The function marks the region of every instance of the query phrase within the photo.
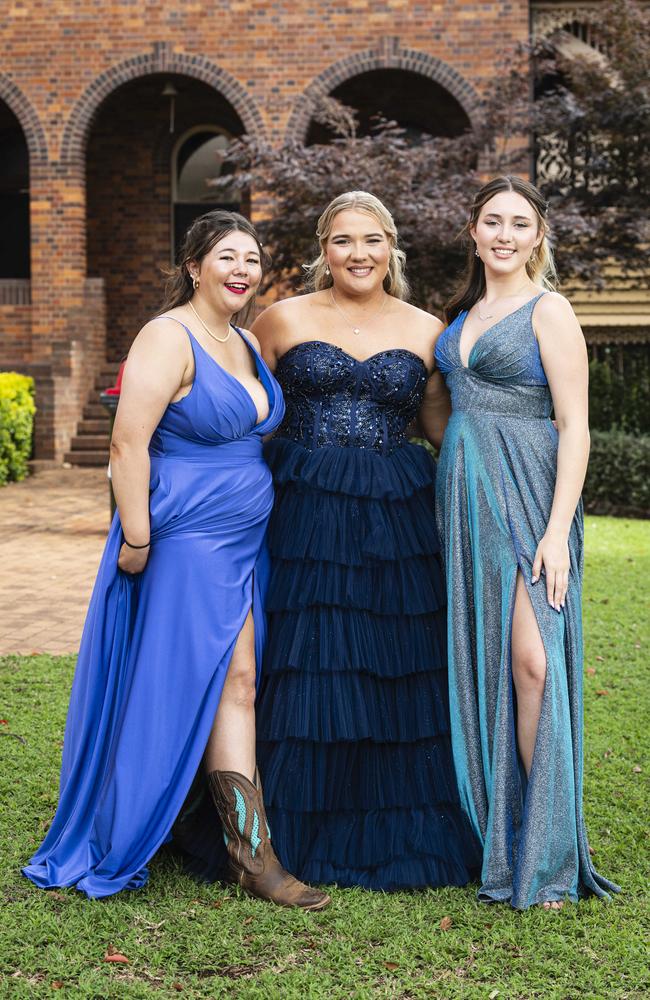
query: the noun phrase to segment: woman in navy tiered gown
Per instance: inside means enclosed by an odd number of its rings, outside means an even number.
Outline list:
[[[265,357],[284,390],[287,417],[265,449],[277,493],[269,530],[272,571],[267,604],[269,632],[258,711],[259,756],[275,847],[284,863],[306,879],[385,890],[466,883],[477,860],[474,841],[459,804],[450,748],[445,645],[445,593],[434,523],[434,464],[427,450],[407,441],[407,430],[419,413],[425,432],[440,439],[448,414],[448,400],[439,375],[433,371],[433,349],[442,324],[402,300],[406,289],[393,219],[373,196],[358,192],[336,198],[319,220],[320,255],[313,269],[315,292],[270,306],[255,323]]]
[[[255,347],[254,339],[231,325],[231,317],[250,301],[262,277],[262,250],[251,224],[238,215],[216,211],[197,219],[187,234],[180,265],[170,283],[166,315],[149,322],[136,338],[127,362],[111,448],[114,485],[118,508],[100,567],[83,634],[66,727],[58,809],[44,841],[23,872],[40,887],[73,886],[94,898],[145,884],[149,859],[168,836],[202,760],[222,823],[236,879],[252,893],[285,905],[321,908],[328,897],[297,882],[280,868],[271,848],[255,766],[255,663],[259,663],[263,632],[264,561],[260,557],[273,497],[270,473],[262,457],[262,436],[276,427],[284,413],[281,391]],[[208,836],[222,839],[215,811]]]

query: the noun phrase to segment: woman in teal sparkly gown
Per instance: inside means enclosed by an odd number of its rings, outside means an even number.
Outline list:
[[[582,668],[581,585],[583,554],[583,526],[580,496],[588,459],[587,391],[588,371],[584,338],[568,302],[551,290],[552,260],[547,238],[546,207],[535,187],[517,178],[501,177],[486,184],[476,196],[466,231],[472,239],[466,284],[448,307],[449,325],[438,340],[435,357],[452,396],[452,415],[445,435],[437,473],[438,524],[445,557],[448,595],[448,643],[452,745],[462,803],[484,848],[479,899],[508,902],[519,910],[537,904],[551,910],[588,893],[603,897],[618,887],[596,873],[591,863],[582,808]]]

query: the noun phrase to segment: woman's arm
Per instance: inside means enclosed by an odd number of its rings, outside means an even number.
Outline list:
[[[535,583],[544,567],[548,602],[558,611],[564,606],[569,578],[569,559],[568,538],[587,470],[590,442],[588,426],[588,357],[583,333],[568,301],[558,294],[545,294],[534,311],[534,327],[538,339],[542,361],[552,395],[559,438],[555,487],[552,507],[545,534],[537,548],[531,581]]]
[[[281,317],[283,302],[276,302],[262,311],[252,325],[251,331],[259,343],[262,355],[270,370],[274,372],[277,364],[278,358],[282,352],[278,350],[278,335],[283,325]]]
[[[427,350],[433,366],[433,371],[429,377],[417,419],[418,428],[423,436],[439,450],[451,412],[451,406],[449,394],[441,374],[435,366],[435,347],[438,339],[444,328],[443,324],[436,318],[427,314],[427,339],[429,343]]]
[[[112,484],[125,539],[134,546],[148,545],[150,537],[149,512],[149,491],[150,465],[148,448],[151,437],[167,406],[183,385],[190,383],[194,373],[191,350],[182,328],[172,321],[160,319],[152,321],[141,330],[131,347],[125,368],[110,448]],[[124,544],[117,563],[122,570],[133,573],[143,571],[150,548],[133,549]]]
[[[451,411],[451,406],[449,394],[441,374],[436,368],[428,379],[423,399],[417,418],[417,424],[420,432],[436,449],[440,449]]]

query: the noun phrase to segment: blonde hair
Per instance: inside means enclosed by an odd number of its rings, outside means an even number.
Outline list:
[[[318,220],[316,232],[320,247],[320,252],[316,260],[302,266],[307,273],[309,287],[316,291],[331,288],[334,283],[328,268],[325,247],[330,235],[335,217],[341,212],[350,209],[366,212],[377,220],[388,239],[390,250],[388,271],[384,280],[384,289],[388,294],[400,299],[408,299],[410,291],[405,274],[406,254],[399,248],[397,229],[391,214],[381,201],[372,194],[362,191],[355,191],[342,194],[331,201]]]
[[[548,206],[542,194],[534,185],[514,175],[504,175],[492,179],[477,192],[471,206],[468,219],[460,234],[468,243],[467,259],[465,271],[461,278],[460,286],[446,306],[446,318],[449,323],[461,312],[469,309],[484,295],[486,287],[483,261],[475,255],[475,244],[470,235],[470,229],[476,226],[482,207],[495,195],[504,191],[510,191],[520,194],[527,200],[537,217],[538,229],[543,234],[540,244],[532,253],[525,265],[527,274],[531,281],[550,291],[555,291],[557,276],[552,250],[550,229],[547,219]]]

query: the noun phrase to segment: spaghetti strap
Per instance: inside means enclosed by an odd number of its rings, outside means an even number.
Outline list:
[[[191,339],[195,339],[189,327],[180,320],[167,314],[163,314],[163,315],[155,317],[155,319],[167,319],[175,322],[182,326],[187,333]]]

